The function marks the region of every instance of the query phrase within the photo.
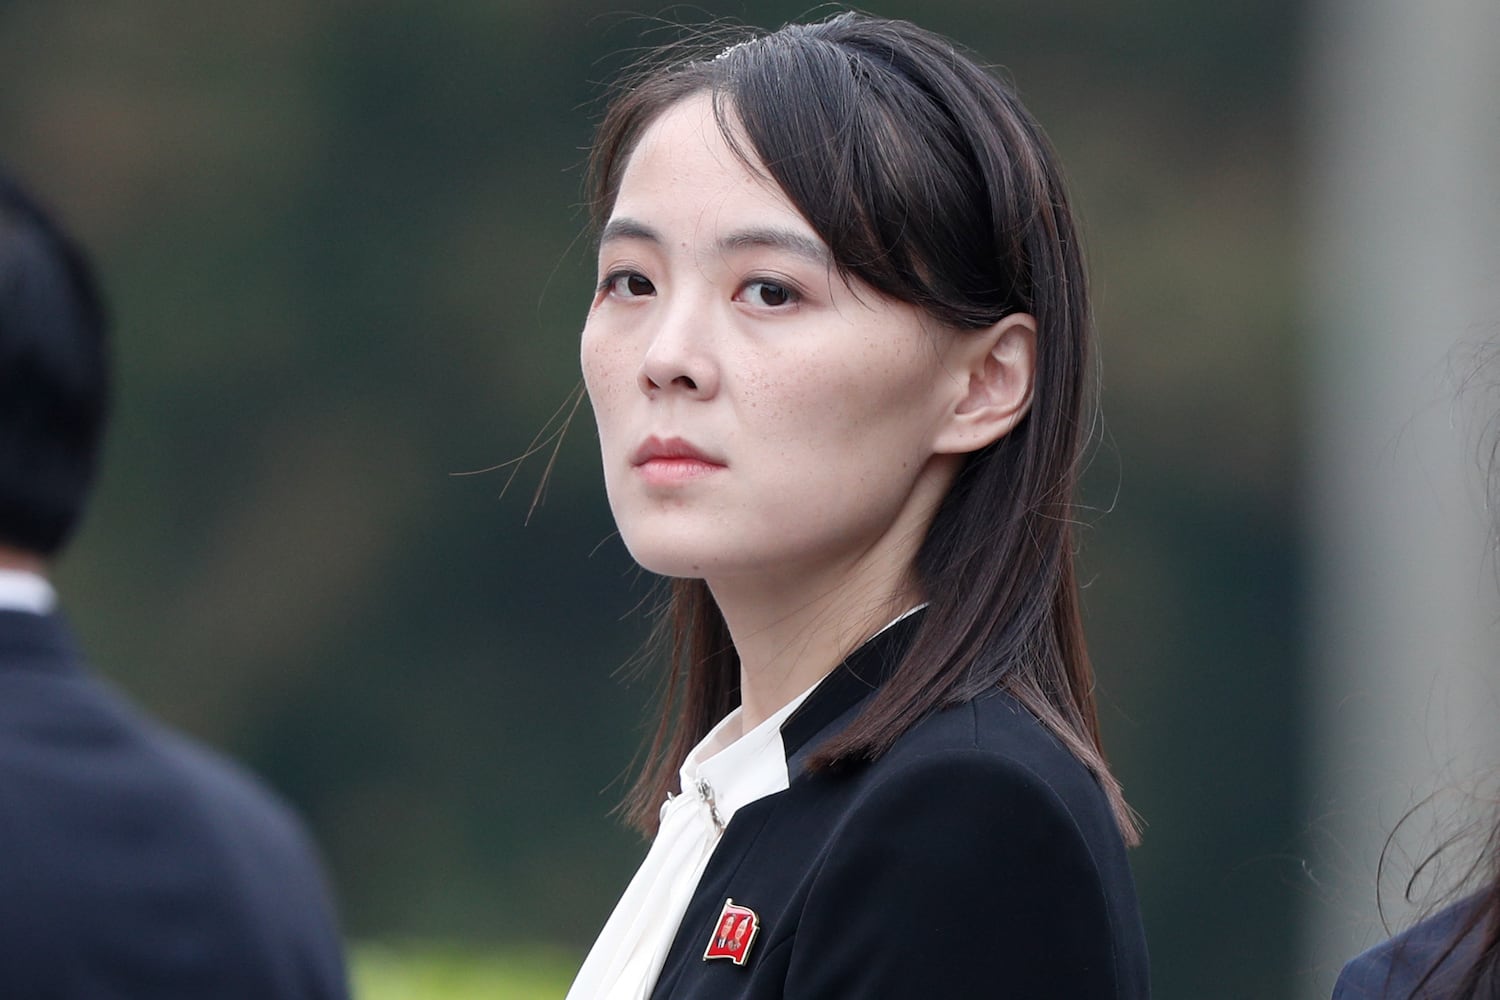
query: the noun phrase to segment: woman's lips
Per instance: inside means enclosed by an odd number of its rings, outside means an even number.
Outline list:
[[[660,458],[647,461],[636,466],[637,471],[650,482],[675,482],[694,479],[722,470],[724,466],[693,459]]]
[[[699,478],[726,468],[724,463],[710,456],[682,438],[658,438],[653,436],[645,441],[632,455],[631,463],[638,473],[650,482],[669,483]]]

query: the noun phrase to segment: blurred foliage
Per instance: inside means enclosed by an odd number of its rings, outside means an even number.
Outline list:
[[[562,952],[536,951],[521,953],[482,954],[445,947],[363,945],[351,957],[354,999],[362,1000],[555,1000],[566,993],[579,958]]]
[[[612,535],[585,405],[562,443],[542,507],[525,523],[546,454],[528,461],[503,500],[507,468],[461,477],[519,456],[577,384],[576,339],[592,273],[580,204],[581,164],[605,81],[662,23],[574,0],[195,3],[185,0],[0,1],[0,156],[54,204],[95,250],[117,315],[118,404],[107,466],[90,523],[60,575],[67,605],[101,667],[161,716],[246,760],[299,805],[325,849],[353,936],[444,938],[502,951],[548,941],[579,950],[593,937],[643,848],[610,819],[652,686],[617,676],[643,637],[652,591]],[[1148,827],[1136,864],[1161,998],[1286,996],[1299,900],[1298,605],[1293,153],[1299,3],[1206,4],[1175,0],[933,0],[866,5],[950,34],[1006,68],[1062,152],[1090,241],[1103,349],[1105,435],[1087,479],[1086,600],[1110,754]],[[662,11],[665,22],[748,16],[746,4],[708,2]],[[806,4],[756,4],[752,20],[770,26],[803,13]]]

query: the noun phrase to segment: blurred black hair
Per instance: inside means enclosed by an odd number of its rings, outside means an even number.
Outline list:
[[[83,252],[13,179],[0,169],[0,543],[49,558],[61,550],[79,522],[96,471],[108,408],[109,377],[106,313],[90,266]]]

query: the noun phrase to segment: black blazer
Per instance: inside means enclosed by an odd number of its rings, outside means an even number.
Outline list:
[[[236,766],[154,723],[86,671],[60,618],[0,610],[0,996],[22,1000],[322,1000],[348,996],[341,946],[326,885],[309,842],[290,811]]]
[[[1484,926],[1483,920],[1460,939],[1459,934],[1479,901],[1470,898],[1447,908],[1415,925],[1404,933],[1370,949],[1346,964],[1335,986],[1332,1000],[1443,1000],[1453,996],[1463,977],[1478,958]],[[1413,992],[1430,970],[1434,971],[1420,993]]]
[[[726,828],[690,901],[652,995],[655,1000],[771,1000],[937,1000],[995,997],[1010,1000],[1135,1000],[1149,996],[1146,948],[1126,852],[1104,795],[1085,768],[1013,698],[999,691],[921,721],[875,763],[833,773],[807,773],[802,766],[815,748],[843,727],[897,662],[915,630],[916,615],[892,627],[856,652],[818,687],[781,728],[791,787],[738,809]],[[726,901],[755,913],[739,951],[731,945],[743,919]]]

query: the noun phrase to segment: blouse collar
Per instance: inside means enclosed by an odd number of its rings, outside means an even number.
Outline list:
[[[842,663],[747,733],[741,733],[742,708],[734,709],[687,755],[679,774],[682,790],[708,798],[721,828],[746,804],[790,786],[791,759],[813,737],[868,696],[892,672],[905,654],[925,603],[895,618],[850,654]]]

